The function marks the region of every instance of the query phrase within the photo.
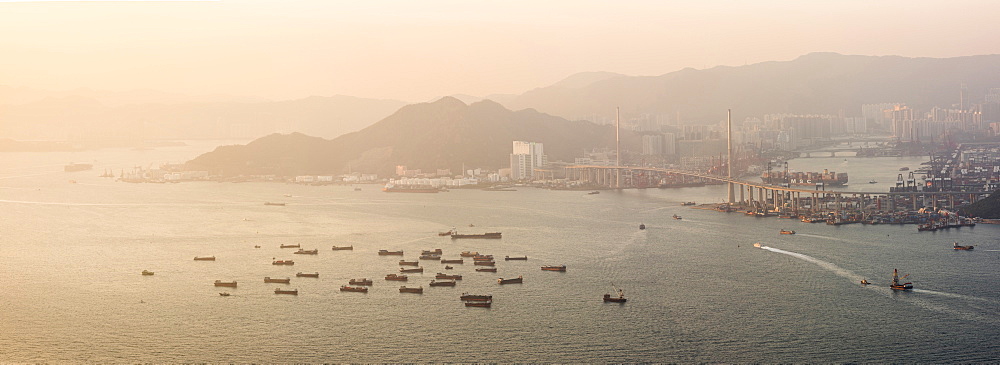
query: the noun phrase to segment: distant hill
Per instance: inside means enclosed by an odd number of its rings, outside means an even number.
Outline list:
[[[340,174],[350,170],[388,175],[393,173],[396,165],[405,165],[409,168],[430,171],[440,168],[449,168],[457,174],[464,163],[468,168],[480,167],[494,169],[508,167],[513,140],[542,142],[549,159],[571,161],[588,149],[596,147],[614,147],[614,132],[612,128],[582,121],[570,121],[531,110],[511,111],[494,102],[486,100],[467,105],[454,97],[445,97],[434,102],[408,105],[386,118],[362,130],[329,140],[298,134],[270,135],[241,146],[224,146],[187,162],[191,169],[205,169],[225,175],[252,174],[275,174],[288,176],[303,174]],[[623,148],[636,149],[640,137],[630,132],[623,132]]]
[[[357,98],[348,96],[314,97],[288,101],[244,102],[169,102],[114,105],[107,105],[96,97],[79,95],[49,96],[21,104],[0,106],[0,137],[24,140],[61,140],[84,141],[118,139],[139,142],[145,139],[226,139],[255,138],[276,132],[299,132],[331,138],[366,127],[390,114],[406,103],[400,101]]]
[[[569,119],[587,119],[593,116],[613,119],[615,107],[620,105],[623,113],[648,113],[675,117],[678,112],[684,121],[714,122],[724,120],[727,108],[733,108],[734,117],[759,116],[770,113],[790,113],[837,114],[843,111],[846,116],[860,116],[860,104],[888,102],[906,102],[912,107],[925,108],[958,104],[961,84],[965,84],[970,98],[981,102],[986,89],[1000,86],[1000,54],[950,58],[910,58],[895,56],[860,56],[831,53],[811,53],[786,62],[765,62],[737,67],[721,66],[703,70],[688,68],[658,76],[627,76],[605,73],[578,74],[550,86],[529,91],[505,101],[504,105],[512,109],[532,108]]]
[[[976,217],[990,219],[1000,219],[1000,191],[993,193],[988,197],[972,204],[967,207],[960,209],[960,214],[969,217]]]

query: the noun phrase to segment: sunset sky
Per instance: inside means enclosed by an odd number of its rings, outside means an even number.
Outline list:
[[[149,89],[194,95],[225,94],[282,100],[315,95],[341,95],[423,101],[443,95],[461,93],[482,96],[495,93],[519,93],[557,81],[580,71],[606,71],[632,75],[659,75],[687,67],[700,68],[792,59],[810,52],[921,57],[949,57],[999,53],[1000,2],[992,1],[592,1],[476,1],[460,0],[272,1],[254,0],[127,2],[64,1],[0,1],[0,85],[56,90],[80,88],[115,90]]]

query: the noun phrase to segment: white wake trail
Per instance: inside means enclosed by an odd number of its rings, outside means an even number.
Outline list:
[[[759,248],[769,251],[783,254],[791,256],[813,263],[830,271],[840,276],[851,280],[854,282],[861,282],[859,281],[865,278],[863,277],[829,262],[824,261],[804,254],[788,251],[767,246],[762,246]]]

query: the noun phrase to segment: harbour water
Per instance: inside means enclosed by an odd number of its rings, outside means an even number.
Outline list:
[[[105,150],[87,153],[4,153],[0,167],[0,267],[0,362],[760,362],[996,362],[1000,351],[999,226],[987,225],[936,232],[917,232],[915,225],[824,225],[774,218],[758,218],[679,206],[683,201],[721,202],[726,187],[603,191],[599,194],[519,188],[513,192],[458,190],[436,194],[383,194],[376,186],[312,186],[276,183],[234,183],[126,184],[98,177],[103,168],[183,161],[212,148],[206,144],[143,151]],[[448,259],[464,250],[498,256],[497,273],[477,273],[469,260],[448,273],[464,275],[455,288],[426,285],[445,266],[428,260],[406,285],[425,287],[422,295],[398,293],[400,283],[381,280],[398,269],[399,256],[377,256],[378,249],[405,250],[407,260],[415,260],[420,250],[441,248]],[[800,171],[828,169],[852,174],[849,188],[886,190],[901,166],[918,167],[920,158],[814,158],[792,160],[789,166]],[[501,240],[453,240],[436,234],[454,227],[463,233],[504,232]],[[463,292],[494,295],[493,308],[466,308],[458,298]],[[887,287],[894,267],[907,274],[917,290],[895,293]],[[351,277],[375,280],[368,294],[338,291]],[[628,303],[603,303],[601,297],[615,288],[623,288]],[[289,242],[320,251],[317,256],[295,254],[278,246]],[[63,173],[65,163],[95,161],[95,170]],[[524,284],[497,285],[497,277],[524,276]],[[213,288],[214,280],[238,280],[238,288]],[[565,273],[540,271],[542,264],[568,266]],[[291,277],[291,284],[263,283],[265,277]],[[271,266],[272,259],[294,259],[295,266]],[[976,246],[974,251],[952,251],[953,242]],[[273,294],[279,288],[298,288],[298,296]],[[295,272],[320,272],[320,278],[295,278]],[[529,257],[527,261],[502,261],[504,255]],[[215,262],[193,261],[194,256],[217,256]],[[334,246],[354,245],[354,251],[331,251]],[[797,235],[779,235],[779,229],[794,229]],[[265,201],[288,203],[284,206],[264,206]]]

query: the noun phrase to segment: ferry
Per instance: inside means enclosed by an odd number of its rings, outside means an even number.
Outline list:
[[[274,265],[294,265],[294,261],[292,260],[275,260],[271,263]]]
[[[365,287],[353,287],[344,285],[346,286],[340,286],[340,291],[360,292],[367,293],[369,288]]]
[[[300,248],[300,244],[282,244],[281,243],[280,248]]]
[[[317,255],[318,253],[318,249],[308,250],[300,249],[293,253],[296,254],[300,254]]]
[[[526,256],[516,257],[505,256],[505,261],[518,260],[527,260],[528,258]]]
[[[479,253],[477,252],[464,251],[459,255],[462,257],[472,257],[479,256]]]
[[[296,275],[296,277],[306,277],[317,278],[319,277],[319,273],[318,272],[314,273],[306,273],[298,272]]]
[[[294,295],[298,295],[298,290],[296,289],[284,289],[276,288],[274,291],[275,294],[283,294]]]
[[[290,282],[290,278],[285,278],[283,279],[279,278],[275,278],[265,277],[264,280],[265,283],[280,283],[289,284]]]
[[[500,278],[498,279],[498,283],[501,284],[508,284],[521,283],[523,282],[523,278],[524,277],[520,276],[517,278],[508,279]]]
[[[194,260],[197,261],[214,261],[216,260],[215,256],[200,256],[198,257],[194,257]]]
[[[554,271],[565,272],[566,270],[566,266],[564,265],[557,266],[553,265],[546,265],[548,266],[543,266],[540,268],[544,271]]]
[[[463,264],[465,260],[461,259],[442,259],[441,262],[443,264]]]
[[[144,276],[151,276],[155,274],[154,272],[146,270],[143,270],[141,274]]]
[[[332,246],[332,250],[353,250],[353,245],[351,246]]]
[[[401,256],[403,255],[403,251],[402,250],[398,251],[390,251],[382,249],[383,250],[379,250],[378,254],[381,255],[396,255]]]
[[[391,274],[389,274],[385,276],[385,280],[390,281],[408,281],[408,277],[405,275]]]
[[[492,295],[477,295],[465,293],[463,293],[461,297],[460,295],[460,300],[467,301],[491,301],[492,299]]]
[[[456,286],[456,281],[442,281],[432,280],[429,284],[429,286]]]
[[[349,282],[350,285],[356,285],[369,286],[373,285],[373,284],[372,280],[365,278],[361,278],[363,279],[350,279]]]
[[[956,242],[954,242],[953,247],[954,250],[973,250],[974,248],[975,247],[971,245],[967,246],[961,246]]]
[[[400,260],[398,263],[399,265],[404,266],[419,266],[419,262],[417,261],[410,261]]]
[[[406,269],[408,268],[401,268],[398,270],[402,273],[421,273],[423,272],[423,268],[421,267],[417,267],[419,268]]]
[[[216,280],[214,283],[214,286],[219,287],[237,287],[237,281],[228,282],[224,282],[220,280]]]
[[[490,308],[492,303],[491,301],[487,301],[483,302],[466,302],[463,304],[467,307],[479,307]]]
[[[489,233],[477,234],[463,234],[453,233],[451,236],[452,239],[463,239],[467,238],[472,239],[498,239],[502,238],[502,232],[487,232]]]
[[[497,272],[497,270],[494,266],[493,268],[478,268],[477,267],[476,272],[493,272],[493,273]]]
[[[479,266],[495,266],[495,262],[491,261],[476,261],[475,260],[474,265]]]
[[[890,284],[890,288],[894,290],[909,290],[913,289],[912,283],[908,282],[900,284],[899,280],[904,279],[910,275],[908,274],[900,278],[898,275],[897,269],[894,269],[893,275],[892,284]]]
[[[400,294],[401,293],[413,293],[422,294],[423,290],[422,286],[420,287],[414,288],[410,288],[405,286],[401,286],[399,289]]]
[[[437,273],[435,277],[435,279],[441,279],[458,280],[462,280],[462,275],[452,275],[441,273]]]
[[[782,229],[781,231],[780,229],[780,234],[791,235],[795,234],[796,232],[793,230],[786,230]]]

